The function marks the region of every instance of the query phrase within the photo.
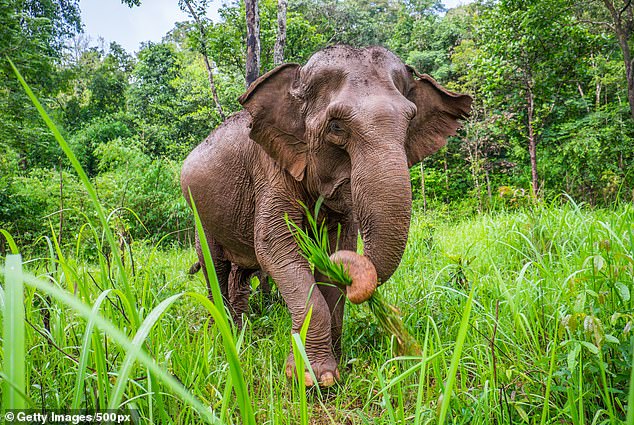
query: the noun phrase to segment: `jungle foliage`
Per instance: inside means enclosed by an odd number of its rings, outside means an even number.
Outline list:
[[[589,205],[605,206],[634,197],[634,123],[629,103],[623,52],[605,1],[585,0],[478,1],[447,11],[439,1],[293,0],[288,4],[285,61],[302,63],[320,48],[340,42],[358,46],[382,44],[423,73],[429,73],[452,90],[469,92],[475,99],[474,113],[459,136],[450,140],[447,147],[411,170],[414,198],[426,207],[459,212],[463,215],[550,200],[564,192]],[[78,180],[58,147],[19,86],[5,58],[11,58],[45,104],[96,185],[105,207],[116,211],[121,228],[134,238],[158,238],[192,226],[178,186],[179,165],[189,151],[221,122],[210,88],[201,50],[201,40],[211,59],[218,101],[227,115],[240,109],[236,99],[244,91],[246,34],[244,2],[234,2],[221,6],[218,23],[199,15],[202,31],[194,20],[177,23],[161,42],[144,42],[137,53],[128,52],[116,43],[93,42],[82,35],[78,1],[46,0],[1,0],[0,67],[0,227],[7,228],[24,244],[33,243],[52,224],[59,229],[61,243],[72,240],[80,223],[64,217],[77,216],[84,202]],[[272,68],[277,26],[277,1],[260,0],[261,74]],[[624,2],[623,19],[632,14],[632,3]],[[171,235],[172,240],[185,240],[183,232]]]

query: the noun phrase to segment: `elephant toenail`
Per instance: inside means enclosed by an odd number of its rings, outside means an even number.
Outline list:
[[[336,381],[334,375],[330,372],[326,372],[320,376],[320,386],[327,387],[334,385]]]
[[[314,384],[311,376],[309,372],[306,371],[305,374],[305,379],[304,377],[306,387],[312,387]]]
[[[295,369],[292,365],[288,364],[287,363],[285,370],[285,374],[288,379],[292,379],[294,375],[294,371]]]

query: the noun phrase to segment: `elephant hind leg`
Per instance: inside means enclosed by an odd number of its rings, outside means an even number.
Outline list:
[[[201,263],[200,261],[196,261],[190,268],[188,271],[188,274],[192,275],[197,273],[201,268]]]
[[[227,302],[229,297],[228,284],[229,277],[231,270],[231,262],[225,259],[224,252],[222,246],[214,242],[208,235],[207,239],[211,255],[221,292],[225,303]],[[198,264],[203,273],[204,276],[207,283],[208,298],[213,301],[212,291],[208,277],[200,242],[197,232],[195,236],[196,250],[199,259]],[[195,269],[196,264],[190,269],[191,270]]]
[[[338,285],[330,283],[317,285],[325,300],[329,309],[331,317],[331,336],[333,348],[333,352],[338,363],[341,359],[342,353],[341,337],[342,338],[343,323],[344,309],[346,300],[345,291]],[[316,278],[318,282],[328,282],[327,278],[319,273],[317,273]]]
[[[235,264],[233,264],[231,268],[231,272],[229,276],[229,306],[234,322],[238,328],[242,328],[242,314],[247,312],[251,287],[250,282],[250,277],[256,270],[241,267]]]
[[[262,270],[258,270],[253,274],[258,278],[259,282],[259,289],[262,295],[262,299],[265,305],[269,305],[271,302],[271,294],[272,288],[270,283],[268,274]]]

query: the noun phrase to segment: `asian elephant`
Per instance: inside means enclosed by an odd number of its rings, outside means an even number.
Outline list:
[[[314,285],[326,279],[314,275],[298,249],[284,219],[285,215],[300,225],[305,219],[299,201],[311,207],[320,196],[324,198],[322,209],[332,237],[336,235],[337,224],[341,225],[339,249],[355,250],[359,231],[364,243],[364,253],[374,265],[380,281],[386,282],[398,266],[406,245],[411,213],[412,195],[408,168],[440,149],[460,125],[458,119],[468,116],[472,101],[471,96],[449,92],[428,75],[421,75],[383,47],[355,48],[339,45],[316,52],[304,66],[289,63],[281,65],[257,79],[239,99],[245,109],[230,117],[190,154],[183,164],[180,184],[187,199],[189,189],[197,206],[210,246],[223,293],[239,300],[249,288],[240,292],[253,270],[262,269],[274,279],[292,317],[292,331],[298,333],[310,306],[313,310],[305,346],[312,367],[320,385],[329,386],[339,379],[338,365],[344,305],[341,295],[346,290],[333,285]],[[289,377],[293,375],[294,363],[291,353],[285,370]]]

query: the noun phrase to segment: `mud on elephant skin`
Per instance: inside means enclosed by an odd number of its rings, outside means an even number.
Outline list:
[[[471,96],[449,92],[427,75],[420,75],[391,52],[381,47],[358,49],[346,46],[333,46],[315,53],[305,65],[283,64],[257,79],[239,99],[245,110],[230,117],[188,156],[183,165],[181,183],[185,197],[191,189],[207,236],[223,293],[229,294],[231,267],[246,271],[262,269],[274,279],[292,317],[292,331],[298,333],[309,308],[313,309],[306,342],[307,354],[320,385],[330,385],[337,379],[344,301],[341,296],[345,289],[329,285],[314,285],[323,278],[314,276],[306,260],[301,256],[284,220],[285,213],[298,224],[305,221],[298,200],[311,207],[320,196],[324,197],[323,211],[332,236],[336,235],[337,222],[342,225],[338,248],[354,251],[358,231],[364,242],[365,254],[374,265],[379,279],[384,283],[398,266],[406,244],[411,214],[411,190],[408,168],[440,149],[460,125],[458,120],[470,114]],[[293,360],[289,355],[287,371],[292,370]]]

